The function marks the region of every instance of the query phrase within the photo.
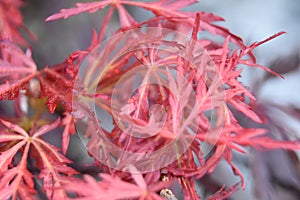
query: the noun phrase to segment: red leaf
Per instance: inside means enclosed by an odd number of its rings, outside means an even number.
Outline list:
[[[224,186],[217,192],[213,195],[207,198],[207,200],[222,200],[226,199],[234,193],[238,188],[239,183],[236,183],[236,184],[224,190]]]
[[[119,4],[117,4],[116,8],[117,8],[119,15],[119,19],[121,27],[129,27],[135,24],[137,24],[137,22],[135,20],[123,6]]]
[[[0,86],[0,100],[4,100],[8,97],[9,101],[17,97],[20,89],[25,89],[27,84],[35,75],[36,70],[36,66],[34,62],[31,57],[31,53],[29,50],[25,53],[18,47],[9,41],[0,41],[0,52],[1,50],[0,59],[0,80],[2,84]]]
[[[156,192],[167,186],[170,183],[166,182],[162,182],[158,183],[159,187],[155,187],[155,183],[153,188],[145,185],[145,181],[141,173],[136,172],[132,172],[132,176],[139,185],[136,185],[132,183],[123,181],[119,177],[106,174],[99,174],[102,180],[98,182],[91,177],[87,175],[84,176],[85,182],[83,182],[80,180],[75,182],[75,181],[66,185],[66,189],[71,192],[74,192],[81,197],[88,199],[108,199],[113,200],[133,198],[138,198],[141,200],[151,199],[158,200],[165,200],[156,194]],[[81,188],[85,188],[84,190]],[[133,170],[132,168],[129,169]]]
[[[36,133],[33,133],[32,137],[38,137],[43,135],[48,132],[52,131],[53,129],[57,128],[60,122],[60,119],[57,119],[56,121],[51,124],[48,124],[44,125],[41,127],[36,131],[34,132]]]
[[[19,126],[15,124],[13,124],[10,122],[0,119],[1,123],[5,125],[7,128],[12,130],[16,132],[25,137],[29,136],[28,135],[26,131],[22,128]]]
[[[61,102],[64,107],[67,111],[71,111],[72,109],[73,84],[73,78],[70,78],[64,77],[60,74],[53,70],[53,69],[46,68],[39,74],[38,78],[40,82],[41,86],[41,97],[47,97],[46,105],[47,105],[50,113],[53,113],[56,107],[58,102]]]
[[[263,123],[263,120],[259,118],[257,114],[252,110],[252,107],[241,101],[237,98],[233,98],[229,100],[228,100],[230,104],[231,104],[238,110],[243,113],[254,121],[259,123]]]
[[[60,10],[60,13],[55,14],[48,17],[45,21],[50,21],[59,19],[63,18],[65,19],[71,16],[77,15],[83,12],[87,12],[91,13],[95,12],[99,9],[102,9],[109,5],[113,1],[109,0],[105,0],[100,2],[84,3],[76,3],[77,8],[64,9]]]
[[[35,148],[36,152],[39,156],[40,160],[43,164],[42,169],[39,175],[39,178],[43,179],[43,187],[45,191],[48,198],[51,199],[65,199],[67,196],[66,192],[63,188],[63,185],[73,181],[73,177],[72,179],[71,175],[78,173],[73,169],[65,164],[71,162],[61,154],[49,144],[39,139],[35,139],[32,143]]]
[[[72,115],[68,113],[64,113],[65,117],[62,120],[62,125],[66,126],[65,127],[62,136],[62,148],[63,154],[66,154],[68,148],[70,137],[71,134],[72,136],[75,132],[75,127]]]
[[[6,173],[8,169],[12,162],[12,160],[16,154],[26,143],[25,141],[21,141],[9,149],[3,152],[1,152],[0,159],[0,173]]]
[[[66,197],[66,193],[61,187],[72,180],[71,176],[77,172],[66,164],[72,162],[57,151],[59,150],[57,148],[43,140],[41,136],[58,127],[60,120],[57,120],[50,124],[43,125],[35,131],[33,129],[31,134],[28,134],[23,128],[8,121],[1,120],[2,124],[6,127],[1,129],[0,134],[0,147],[7,150],[1,152],[0,157],[0,196],[6,199],[10,197],[14,199],[32,197],[36,192],[34,188],[33,176],[27,169],[28,154],[36,160],[35,165],[37,169],[41,170],[40,177],[44,180],[43,185],[49,199],[63,199]],[[13,160],[16,156],[18,152],[22,152],[22,157],[17,166]],[[30,150],[29,152],[30,147],[35,147]]]
[[[12,197],[12,199],[17,199],[23,197],[28,197],[33,196],[36,192],[34,188],[33,175],[26,169],[26,165],[30,143],[27,143],[23,154],[20,162],[17,166],[10,169],[8,169],[4,174],[1,170],[0,175],[0,198],[2,199],[6,199]],[[24,140],[23,143],[20,142],[23,146],[25,142]],[[20,144],[18,147],[20,148]],[[11,148],[10,150],[7,151],[11,151]],[[32,199],[34,198],[29,198]]]

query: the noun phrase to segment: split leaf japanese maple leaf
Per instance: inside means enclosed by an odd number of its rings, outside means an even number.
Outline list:
[[[221,200],[226,199],[232,195],[238,188],[239,183],[237,183],[232,186],[226,189],[224,189],[224,186],[218,191],[214,194],[208,197],[207,200]]]
[[[171,12],[171,10],[177,10],[197,2],[196,0],[188,0],[166,1],[160,1],[148,3],[139,2],[139,1],[116,0],[105,0],[103,1],[98,1],[90,3],[76,3],[77,8],[64,9],[60,10],[60,13],[55,14],[47,18],[46,21],[56,20],[62,18],[66,19],[71,16],[77,15],[83,12],[87,12],[92,13],[104,8],[110,5],[112,6],[111,13],[115,7],[118,11],[120,16],[119,16],[121,27],[128,27],[135,24],[136,22],[130,14],[126,10],[123,5],[130,5],[144,8],[153,11],[158,11],[160,7],[165,7],[166,12]],[[177,17],[176,15],[172,17]],[[107,15],[110,16],[110,14]]]
[[[157,194],[160,190],[164,188],[171,183],[167,182],[160,182],[154,183],[149,186],[146,182],[142,174],[136,171],[131,173],[131,177],[134,181],[134,183],[129,183],[131,182],[124,181],[117,176],[106,174],[98,174],[101,179],[98,183],[92,176],[85,175],[84,177],[85,181],[79,180],[75,182],[75,181],[65,186],[67,191],[74,192],[78,195],[79,199],[106,199],[115,200],[126,199],[130,199],[135,198],[133,199],[148,200],[165,200]]]
[[[25,88],[28,82],[35,76],[36,68],[37,68],[34,62],[31,57],[31,51],[27,50],[25,53],[18,47],[9,40],[2,40],[0,43],[0,100],[4,100],[7,98],[10,100],[14,99],[19,93],[19,90]]]
[[[3,161],[6,162],[11,162],[12,157],[14,157],[16,153],[22,146],[26,145],[20,162],[18,165],[9,169],[5,172],[0,171],[0,199],[7,199],[11,197],[14,199],[18,199],[18,197],[22,199],[34,199],[33,196],[36,192],[34,188],[33,176],[32,173],[27,170],[26,165],[30,143],[24,144],[27,142],[20,142],[12,148],[0,155],[0,158],[3,159],[1,165],[4,165]]]
[[[36,192],[34,188],[33,176],[27,167],[28,158],[32,157],[36,159],[36,168],[40,170],[39,178],[43,179],[43,189],[45,190],[46,194],[49,199],[63,199],[66,197],[66,193],[62,188],[63,185],[71,180],[71,175],[76,173],[76,171],[66,165],[71,162],[71,161],[59,153],[58,149],[53,146],[42,139],[41,136],[57,128],[61,121],[57,120],[51,124],[47,124],[42,126],[36,131],[33,130],[29,133],[19,126],[4,120],[0,120],[4,127],[0,132],[0,142],[1,146],[0,163],[0,195],[1,199],[6,199],[10,197],[13,199],[24,198],[34,199],[33,196]],[[21,159],[17,164],[14,160],[20,151],[23,154]]]
[[[40,71],[37,76],[41,86],[41,92],[40,97],[47,97],[46,104],[50,113],[54,112],[56,107],[59,102],[63,105],[65,111],[72,112],[72,101],[74,85],[75,78],[76,76],[81,62],[84,58],[87,52],[85,51],[76,51],[69,56],[63,63],[58,64],[51,67],[47,67]]]
[[[64,130],[62,134],[62,150],[63,154],[66,154],[68,147],[70,138],[70,134],[71,135],[75,134],[75,126],[74,121],[72,115],[66,112],[66,113],[63,114],[65,115],[64,118],[62,120],[62,125],[66,126],[65,127]]]

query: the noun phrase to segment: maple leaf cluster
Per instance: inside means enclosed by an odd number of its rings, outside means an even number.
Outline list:
[[[246,46],[241,38],[215,23],[224,19],[211,13],[182,11],[182,9],[197,3],[197,0],[161,0],[148,2],[123,0],[107,0],[76,4],[75,8],[63,9],[47,18],[46,22],[78,15],[84,12],[91,13],[108,8],[100,30],[92,32],[92,40],[88,49],[75,51],[61,63],[38,70],[27,41],[23,36],[24,30],[34,39],[33,34],[25,27],[19,8],[24,5],[22,0],[0,0],[0,99],[13,105],[12,112],[0,114],[0,199],[34,199],[38,197],[50,199],[177,199],[175,192],[169,189],[177,185],[185,199],[201,199],[196,186],[204,177],[212,173],[221,161],[225,161],[235,174],[242,180],[231,186],[224,186],[209,194],[208,199],[226,199],[240,188],[245,188],[244,176],[232,161],[234,151],[245,154],[248,147],[264,150],[279,148],[294,151],[300,149],[300,141],[279,141],[268,136],[266,129],[253,127],[243,127],[236,113],[241,113],[251,120],[261,125],[268,119],[257,114],[255,107],[256,99],[239,80],[242,71],[239,65],[260,68],[280,78],[281,75],[257,63],[252,50],[264,43],[285,33],[280,32],[260,42]],[[92,165],[100,172],[98,176],[80,170],[68,156],[71,138],[77,130],[86,144],[86,150],[94,160]],[[151,12],[153,16],[145,21],[139,21],[127,11],[127,7],[137,7]],[[118,14],[120,28],[109,36],[107,30],[115,10]],[[213,34],[225,38],[221,44],[213,40]],[[58,134],[61,146],[52,141]],[[201,36],[202,32],[211,36]]]

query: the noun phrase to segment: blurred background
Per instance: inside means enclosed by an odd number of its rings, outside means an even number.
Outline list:
[[[257,97],[256,111],[268,117],[266,126],[274,138],[299,140],[300,136],[300,72],[299,68],[300,62],[300,0],[201,0],[198,4],[188,8],[188,10],[213,12],[227,20],[218,24],[228,28],[234,33],[242,37],[247,45],[256,41],[260,41],[280,31],[284,31],[288,33],[259,47],[255,52],[258,63],[266,66],[283,75],[285,79],[270,76],[261,70],[250,68],[244,68],[242,80]],[[49,22],[43,22],[47,17],[63,8],[73,7],[76,1],[72,0],[27,0],[28,6],[23,8],[25,24],[38,36],[38,41],[32,43],[33,56],[39,68],[56,64],[62,62],[68,55],[74,51],[88,47],[90,42],[92,29],[99,30],[106,11],[92,14],[83,14],[64,20]],[[262,152],[254,150],[249,150],[247,157],[237,154],[234,159],[246,177],[246,190],[237,192],[231,199],[236,200],[244,199],[273,200],[295,200],[300,199],[300,172],[299,153],[292,153],[279,150]],[[199,183],[198,192],[203,193],[209,190],[214,190],[224,184],[232,185],[238,180],[227,166],[221,164],[211,176],[204,177]],[[130,7],[128,9],[136,19],[145,19],[151,13]],[[113,32],[118,26],[117,16],[115,16],[107,33]],[[246,126],[258,126],[248,121],[244,121],[241,115],[241,122]]]

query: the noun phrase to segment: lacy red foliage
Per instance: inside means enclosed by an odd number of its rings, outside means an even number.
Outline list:
[[[211,174],[221,161],[225,161],[231,168],[233,173],[240,177],[241,181],[227,188],[223,186],[213,194],[209,194],[207,199],[212,200],[226,199],[241,187],[245,187],[243,174],[232,162],[233,152],[246,153],[248,147],[264,150],[280,148],[293,151],[300,149],[300,141],[279,141],[267,136],[267,129],[252,127],[243,127],[236,114],[241,113],[254,122],[262,124],[267,120],[264,116],[258,115],[254,109],[256,99],[239,80],[241,76],[240,64],[262,69],[276,76],[282,77],[268,68],[257,64],[253,53],[253,49],[285,32],[280,32],[260,42],[256,42],[248,46],[244,44],[242,39],[225,28],[213,23],[224,19],[211,13],[182,11],[182,8],[195,4],[197,0],[161,0],[149,2],[120,0],[107,0],[84,3],[77,3],[75,8],[63,9],[45,20],[48,21],[71,17],[84,12],[92,13],[110,6],[99,32],[94,31],[90,47],[83,51],[77,50],[61,63],[38,71],[29,48],[25,52],[16,44],[28,44],[18,31],[26,29],[19,9],[23,4],[21,0],[1,0],[0,5],[0,100],[12,100],[16,108],[27,105],[35,114],[23,109],[15,111],[14,116],[2,116],[0,130],[0,199],[34,199],[39,196],[45,196],[49,199],[66,199],[70,198],[89,199],[176,199],[175,191],[168,190],[176,185],[185,199],[201,199],[196,187],[203,177]],[[76,132],[75,127],[76,123],[85,125],[85,135],[87,143],[87,152],[95,159],[94,165],[101,171],[99,177],[81,173],[67,156],[67,151],[77,151],[76,147],[70,146],[70,137]],[[156,80],[161,76],[167,80],[164,86],[156,84],[147,84],[138,88],[128,97],[124,96],[129,87],[135,84],[125,77],[141,65],[152,66],[144,74],[143,81]],[[152,159],[149,155],[176,140],[185,131],[181,137],[190,142],[187,149],[182,149],[185,144],[169,148],[175,152],[170,163],[165,164],[168,159],[168,152],[162,152]],[[120,27],[112,36],[117,39],[102,44],[114,10],[118,12]],[[111,127],[99,127],[102,122],[88,105],[90,99],[105,113],[113,117]],[[137,7],[151,12],[153,16],[146,21],[139,21],[126,10],[127,6]],[[190,36],[184,45],[177,40],[167,41],[164,36],[164,28]],[[213,39],[199,37],[199,33],[218,34],[224,38],[223,44],[217,43]],[[135,32],[125,42],[117,35],[125,36],[127,31],[143,27],[146,32]],[[117,151],[109,146],[107,141],[122,151],[138,153],[139,157],[131,157],[127,155],[118,155]],[[133,163],[140,160],[144,162],[145,167],[162,166],[161,168],[144,171]],[[161,52],[160,45],[182,50],[180,55],[168,50]],[[212,150],[205,156],[201,146],[205,142]],[[136,49],[132,47],[144,40],[152,43],[143,44],[144,49]],[[119,108],[111,102],[121,102],[123,98],[127,98],[124,106]],[[48,138],[55,138],[60,133],[61,146]],[[29,85],[35,81],[39,83],[36,91]],[[128,134],[130,124],[134,124],[133,132],[137,135]],[[123,168],[113,168],[114,163],[119,163]],[[87,67],[82,73],[80,68],[86,62]],[[116,53],[114,58],[109,57],[111,52]],[[85,75],[85,80],[80,78],[81,73]],[[206,60],[203,54],[207,54],[210,58]],[[102,49],[94,48],[101,44]],[[146,137],[134,137],[139,134]],[[113,93],[119,88],[120,93]],[[101,64],[107,67],[100,69]],[[20,100],[25,96],[27,101]],[[122,81],[127,84],[118,84]],[[158,130],[152,135],[153,130]]]

